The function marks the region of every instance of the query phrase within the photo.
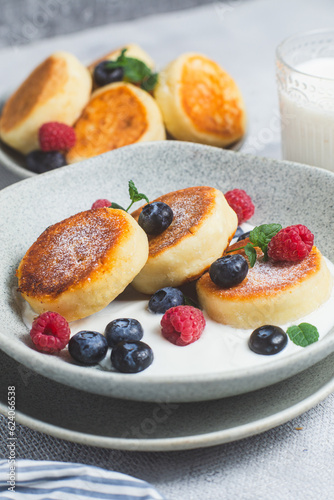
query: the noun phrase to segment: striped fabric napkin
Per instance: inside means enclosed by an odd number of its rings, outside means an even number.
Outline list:
[[[0,499],[14,500],[72,500],[97,499],[120,500],[165,500],[149,483],[127,475],[93,466],[61,462],[45,461],[21,460],[12,461],[8,460],[0,460]]]

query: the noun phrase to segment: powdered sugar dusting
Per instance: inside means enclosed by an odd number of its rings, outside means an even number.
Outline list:
[[[116,211],[111,211],[105,208],[82,212],[71,217],[48,228],[37,240],[28,251],[19,268],[21,276],[19,282],[19,291],[32,295],[44,294],[56,296],[72,285],[86,279],[103,261],[111,247],[117,243],[126,224],[124,218]]]
[[[175,246],[178,241],[196,231],[196,228],[201,222],[214,204],[215,196],[215,189],[209,187],[201,186],[199,187],[193,187],[169,193],[158,198],[153,201],[160,201],[169,205],[173,211],[173,220],[171,225],[160,235],[149,237],[149,247],[150,257],[171,246]],[[141,208],[132,214],[137,221],[141,210]]]

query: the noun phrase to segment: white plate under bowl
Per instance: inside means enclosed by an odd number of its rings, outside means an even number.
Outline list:
[[[2,383],[0,389],[0,412],[7,417],[8,403],[8,386],[15,386],[16,398],[16,422],[35,430],[57,438],[91,446],[137,451],[173,451],[212,446],[233,441],[255,435],[287,422],[305,412],[327,397],[334,389],[334,353],[315,365],[295,376],[276,384],[247,394],[205,402],[161,404],[129,401],[91,394],[68,387],[41,376],[18,363],[0,351],[0,362],[3,370]]]
[[[258,158],[195,144],[163,141],[129,146],[84,162],[25,180],[0,192],[1,231],[0,240],[0,348],[13,358],[39,373],[64,384],[93,393],[121,398],[145,401],[168,401],[183,402],[207,400],[245,393],[276,383],[294,375],[316,363],[334,351],[334,334],[333,329],[317,342],[304,349],[290,343],[288,348],[277,355],[265,357],[249,352],[253,363],[246,365],[241,357],[234,356],[232,365],[227,364],[206,372],[199,368],[202,359],[214,356],[219,363],[218,349],[224,350],[223,339],[218,343],[208,327],[200,340],[190,346],[179,348],[164,340],[166,348],[162,348],[161,335],[156,331],[157,350],[153,365],[140,374],[124,374],[103,370],[98,367],[83,367],[71,362],[67,349],[56,355],[46,355],[32,349],[30,338],[12,296],[12,291],[16,284],[15,270],[26,250],[47,226],[72,214],[88,208],[96,198],[108,198],[123,204],[128,200],[127,188],[129,179],[133,179],[141,192],[145,192],[151,199],[169,191],[196,185],[211,185],[225,192],[236,187],[244,189],[252,196],[256,209],[252,224],[279,222],[284,226],[299,223],[306,224],[315,235],[316,244],[329,259],[334,260],[334,249],[331,228],[334,215],[332,200],[334,189],[334,175],[326,171],[302,165]],[[160,372],[159,368],[164,355],[169,356],[175,352],[179,364],[193,356],[191,372],[175,373],[171,365],[170,372]],[[247,341],[242,337],[243,346]]]

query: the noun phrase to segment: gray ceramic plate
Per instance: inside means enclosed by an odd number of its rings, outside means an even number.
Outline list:
[[[57,171],[27,179],[0,192],[1,234],[0,295],[0,347],[10,356],[39,373],[64,384],[93,393],[121,398],[145,401],[174,401],[181,402],[206,400],[240,394],[270,385],[292,376],[318,362],[334,350],[334,332],[331,331],[318,342],[304,349],[298,348],[286,356],[277,355],[270,360],[260,361],[252,367],[237,366],[226,371],[174,375],[172,370],[164,376],[150,375],[150,368],[141,374],[129,375],[78,366],[70,362],[66,350],[60,356],[49,356],[31,349],[29,336],[12,298],[12,290],[15,285],[15,269],[28,247],[47,226],[89,206],[96,198],[111,197],[121,203],[128,199],[127,190],[128,179],[132,179],[151,199],[167,191],[200,184],[212,185],[224,191],[237,187],[245,189],[253,198],[257,211],[251,222],[255,224],[278,221],[284,226],[302,222],[315,233],[317,245],[329,259],[334,260],[334,248],[330,229],[334,217],[332,199],[334,188],[334,175],[320,169],[248,156],[199,145],[171,141],[167,142],[133,145],[76,165],[62,168]],[[177,352],[177,356],[189,356],[191,351],[191,346]],[[217,347],[213,344],[210,351],[202,354],[208,357]]]
[[[334,353],[314,366],[287,380],[263,389],[242,395],[206,402],[170,404],[144,403],[94,395],[59,384],[33,372],[0,351],[0,362],[3,372],[0,390],[0,412],[7,416],[7,386],[16,386],[16,421],[33,429],[58,438],[87,445],[128,450],[149,451],[171,451],[211,446],[233,441],[257,434],[282,424],[305,412],[328,396],[334,389]]]
[[[24,156],[7,145],[0,140],[0,164],[6,167],[10,171],[18,176],[23,179],[35,176],[36,174],[32,172],[25,167],[25,160]],[[246,139],[246,133],[241,139],[227,148],[228,149],[234,151],[239,151]],[[7,99],[11,94],[10,92],[6,92],[0,99],[0,114],[1,116],[1,111]]]

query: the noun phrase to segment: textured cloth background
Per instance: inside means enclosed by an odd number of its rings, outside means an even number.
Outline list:
[[[278,158],[280,154],[278,115],[274,69],[274,53],[276,45],[285,37],[298,31],[329,26],[334,14],[334,3],[330,0],[231,0],[185,11],[175,12],[101,27],[64,37],[52,39],[18,48],[11,47],[0,51],[0,66],[1,70],[0,93],[17,86],[32,68],[52,51],[61,49],[73,51],[83,62],[87,62],[115,47],[128,42],[136,42],[149,52],[160,67],[181,53],[190,50],[202,52],[217,60],[231,73],[238,83],[244,95],[249,116],[248,139],[241,150],[249,153]],[[225,499],[270,500],[299,500],[332,499],[334,495],[334,394],[305,414],[284,425],[257,436],[212,448],[170,453],[146,453],[117,451],[84,446],[49,437],[19,425],[17,429],[17,456],[21,458],[64,461],[91,464],[136,476],[153,484],[169,500],[216,500]],[[6,417],[0,417],[0,457],[6,459]],[[16,181],[17,177],[0,166],[0,189]]]

